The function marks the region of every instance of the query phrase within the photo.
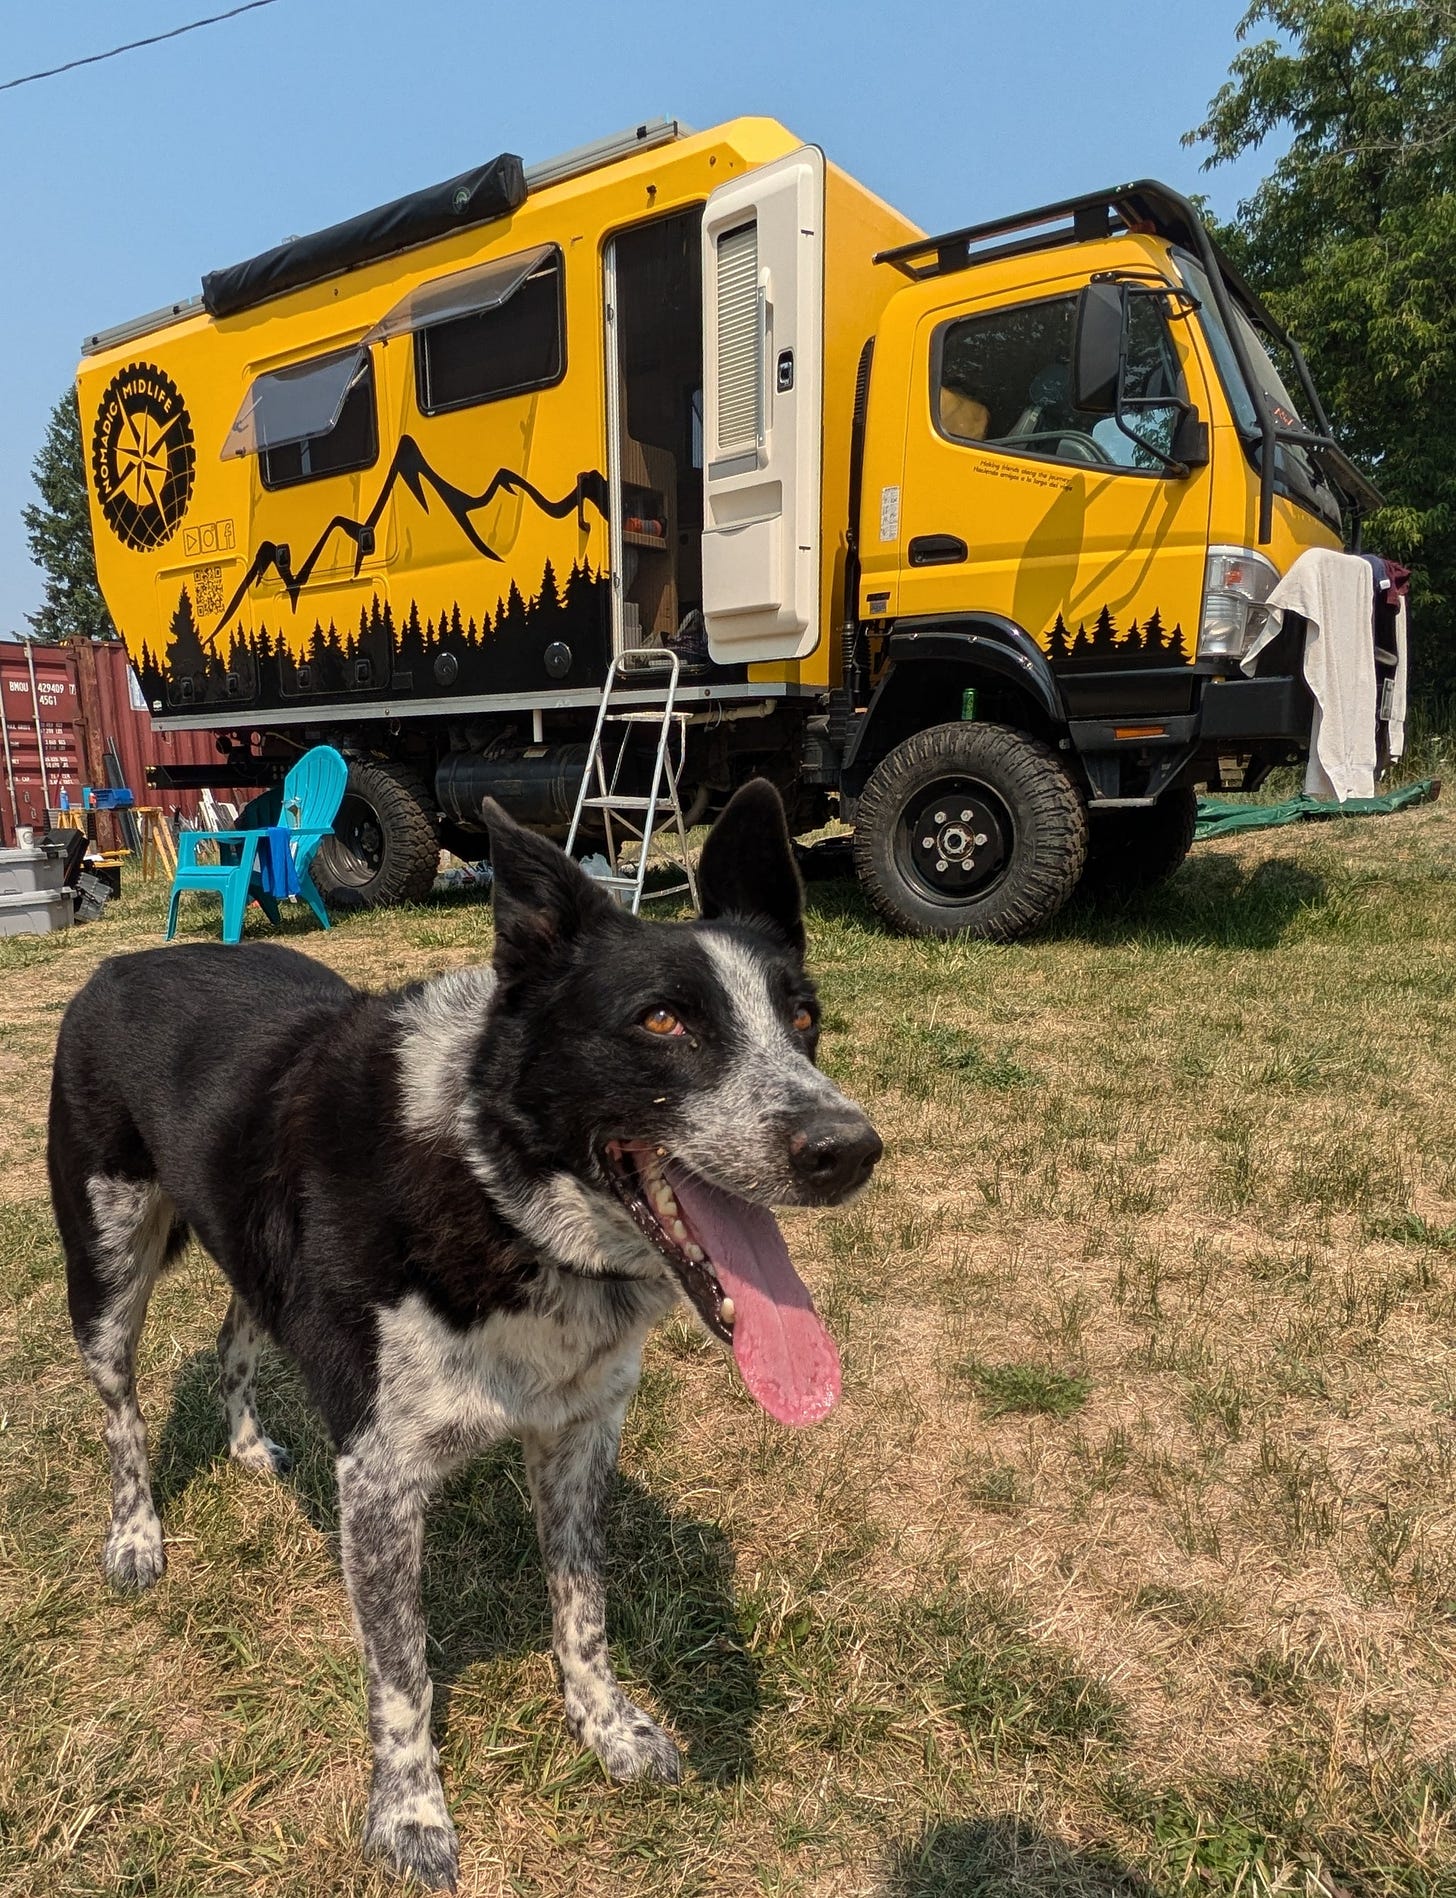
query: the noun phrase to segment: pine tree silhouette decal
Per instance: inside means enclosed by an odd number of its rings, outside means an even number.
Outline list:
[[[208,656],[201,645],[190,593],[185,585],[181,590],[177,607],[169,623],[169,640],[165,663],[168,674],[176,681],[190,676],[195,680],[205,674]]]
[[[589,561],[578,565],[574,560],[566,585],[564,599],[565,617],[563,635],[573,646],[579,641],[585,641],[601,622],[602,607],[598,606],[598,594],[605,591],[606,582],[602,577],[593,576]]]
[[[163,701],[165,693],[165,676],[161,665],[144,640],[141,650],[138,666],[139,681],[149,706]]]
[[[561,598],[552,564],[548,557],[544,567],[540,590],[534,605],[534,621],[551,629],[551,638],[556,636],[555,623],[562,610]]]
[[[255,668],[251,643],[236,628],[230,637],[227,661],[227,685],[235,684],[235,690],[228,691],[228,696],[250,699],[254,697],[256,691]]]
[[[513,644],[523,639],[528,629],[525,601],[516,582],[512,579],[506,600],[497,624],[498,635],[504,640]]]
[[[140,650],[137,675],[149,700],[173,704],[235,700],[260,710],[306,698],[334,699],[423,692],[446,685],[455,693],[487,694],[544,689],[549,681],[542,661],[546,648],[558,640],[572,649],[571,683],[600,679],[606,656],[609,596],[607,577],[574,560],[563,585],[550,561],[545,562],[538,591],[527,598],[515,581],[492,612],[482,605],[478,618],[455,601],[422,622],[418,603],[412,600],[398,629],[391,604],[375,591],[341,629],[316,619],[300,654],[282,627],[274,634],[261,621],[251,633],[236,627],[204,644],[187,587],[182,589],[171,618],[165,658],[145,643]],[[446,651],[457,661],[458,671],[449,681],[434,676],[434,661]],[[192,695],[185,702],[178,687],[182,680],[192,680]]]
[[[1104,604],[1099,610],[1091,630],[1080,624],[1075,637],[1068,641],[1064,623],[1059,619],[1050,636],[1049,655],[1054,663],[1086,669],[1185,665],[1191,659],[1180,625],[1169,634],[1158,608],[1152,609],[1140,626],[1135,619],[1121,636],[1111,608]]]
[[[407,618],[399,640],[398,661],[401,670],[412,673],[416,670],[423,668],[425,660],[425,642],[420,623],[417,603],[412,600]]]

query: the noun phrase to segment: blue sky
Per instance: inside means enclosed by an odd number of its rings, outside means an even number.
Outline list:
[[[744,111],[777,116],[927,228],[944,228],[1143,174],[1205,192],[1227,214],[1265,170],[1261,158],[1205,176],[1178,141],[1225,76],[1244,0],[1014,0],[1013,4],[766,0],[680,7],[653,0],[521,6],[478,0],[279,0],[257,13],[0,96],[1,228],[9,289],[0,308],[0,624],[7,631],[38,603],[41,579],[29,561],[19,509],[35,495],[29,472],[52,405],[72,377],[81,335],[197,291],[200,274],[511,149],[530,162],[660,112],[702,127]],[[230,0],[52,0],[48,6],[8,6],[0,50],[0,81],[220,11]]]

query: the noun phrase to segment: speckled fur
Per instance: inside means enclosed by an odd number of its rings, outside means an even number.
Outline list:
[[[250,1468],[282,1474],[288,1454],[265,1435],[256,1406],[258,1355],[265,1336],[294,1357],[337,1445],[343,1572],[364,1658],[373,1762],[364,1851],[433,1888],[454,1888],[459,1852],[436,1765],[420,1579],[426,1504],[448,1471],[506,1436],[522,1441],[538,1526],[567,1722],[615,1779],[679,1777],[674,1742],[620,1691],[609,1662],[602,1577],[604,1507],[647,1330],[679,1299],[679,1282],[608,1187],[598,1158],[607,1140],[659,1141],[738,1192],[830,1204],[845,1193],[802,1185],[784,1152],[807,1113],[867,1131],[867,1124],[813,1066],[814,1036],[790,1025],[814,1000],[802,967],[800,897],[776,796],[761,786],[735,800],[704,852],[705,923],[653,927],[624,915],[554,848],[496,818],[496,962],[388,996],[362,995],[314,960],[271,945],[174,947],[111,960],[76,996],[62,1025],[53,1080],[49,1163],[77,1345],[106,1407],[113,1507],[103,1566],[118,1586],[147,1587],[165,1567],[134,1380],[135,1345],[155,1278],[193,1230],[233,1288],[218,1340],[219,1385],[232,1455]],[[642,1014],[666,997],[694,1030],[667,1049],[641,1028]]]

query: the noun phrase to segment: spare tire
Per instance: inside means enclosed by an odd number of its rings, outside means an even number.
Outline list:
[[[320,842],[310,873],[329,908],[383,907],[422,901],[431,891],[437,872],[440,848],[433,799],[419,775],[407,766],[391,762],[351,759],[345,794],[334,824],[334,834]]]

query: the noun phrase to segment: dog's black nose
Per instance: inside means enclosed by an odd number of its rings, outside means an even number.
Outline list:
[[[825,1196],[844,1196],[865,1182],[883,1154],[883,1143],[874,1128],[862,1116],[824,1113],[806,1121],[788,1140],[791,1165],[803,1181]]]

